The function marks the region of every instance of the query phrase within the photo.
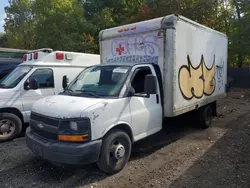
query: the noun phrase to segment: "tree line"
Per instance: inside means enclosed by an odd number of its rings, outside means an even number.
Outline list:
[[[232,67],[241,67],[248,66],[250,62],[250,0],[9,0],[9,4],[5,9],[6,16],[4,25],[5,33],[0,35],[0,46],[5,47],[25,49],[34,49],[48,47],[59,50],[63,50],[90,53],[99,53],[99,49],[98,38],[100,30],[124,24],[141,21],[163,16],[174,13],[179,14],[212,28],[220,31],[228,35],[229,39],[229,65]]]

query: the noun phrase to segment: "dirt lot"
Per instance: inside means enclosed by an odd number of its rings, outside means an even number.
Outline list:
[[[54,166],[48,162],[34,156],[26,147],[24,138],[20,138],[10,142],[0,143],[0,187],[24,188],[29,187],[44,187],[48,188],[53,187],[114,187],[170,187],[174,188],[181,187],[250,187],[250,113],[250,91],[246,90],[233,90],[226,99],[220,101],[218,105],[218,117],[214,119],[212,127],[206,130],[201,130],[195,127],[191,121],[180,119],[174,120],[166,123],[165,129],[161,132],[135,144],[133,150],[130,162],[122,172],[112,176],[108,176],[98,170],[95,164],[73,167],[72,166],[58,167]]]

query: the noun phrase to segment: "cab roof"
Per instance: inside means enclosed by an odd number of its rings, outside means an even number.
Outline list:
[[[95,66],[125,66],[132,67],[136,65],[142,65],[140,64],[147,65],[147,64],[151,65],[154,63],[146,62],[114,62],[112,63],[105,63],[97,65]]]

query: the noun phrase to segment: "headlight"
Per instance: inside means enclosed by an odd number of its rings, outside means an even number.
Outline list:
[[[77,118],[75,119],[69,119],[61,120],[60,123],[59,127],[58,136],[59,140],[64,140],[65,142],[68,138],[68,141],[86,141],[91,140],[91,123],[89,118]]]
[[[78,131],[78,126],[77,122],[73,121],[70,121],[70,128],[74,131]]]

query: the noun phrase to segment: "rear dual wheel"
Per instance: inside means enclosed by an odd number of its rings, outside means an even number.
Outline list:
[[[201,128],[205,129],[209,128],[212,122],[213,113],[212,109],[210,105],[206,106],[205,106],[200,109],[199,110],[200,121],[199,124]]]
[[[131,140],[128,135],[128,134],[120,130],[115,130],[113,131],[112,131],[104,138],[102,147],[98,162],[97,163],[98,167],[103,171],[109,174],[113,174],[118,172],[122,170],[124,168],[128,161],[131,153]]]

